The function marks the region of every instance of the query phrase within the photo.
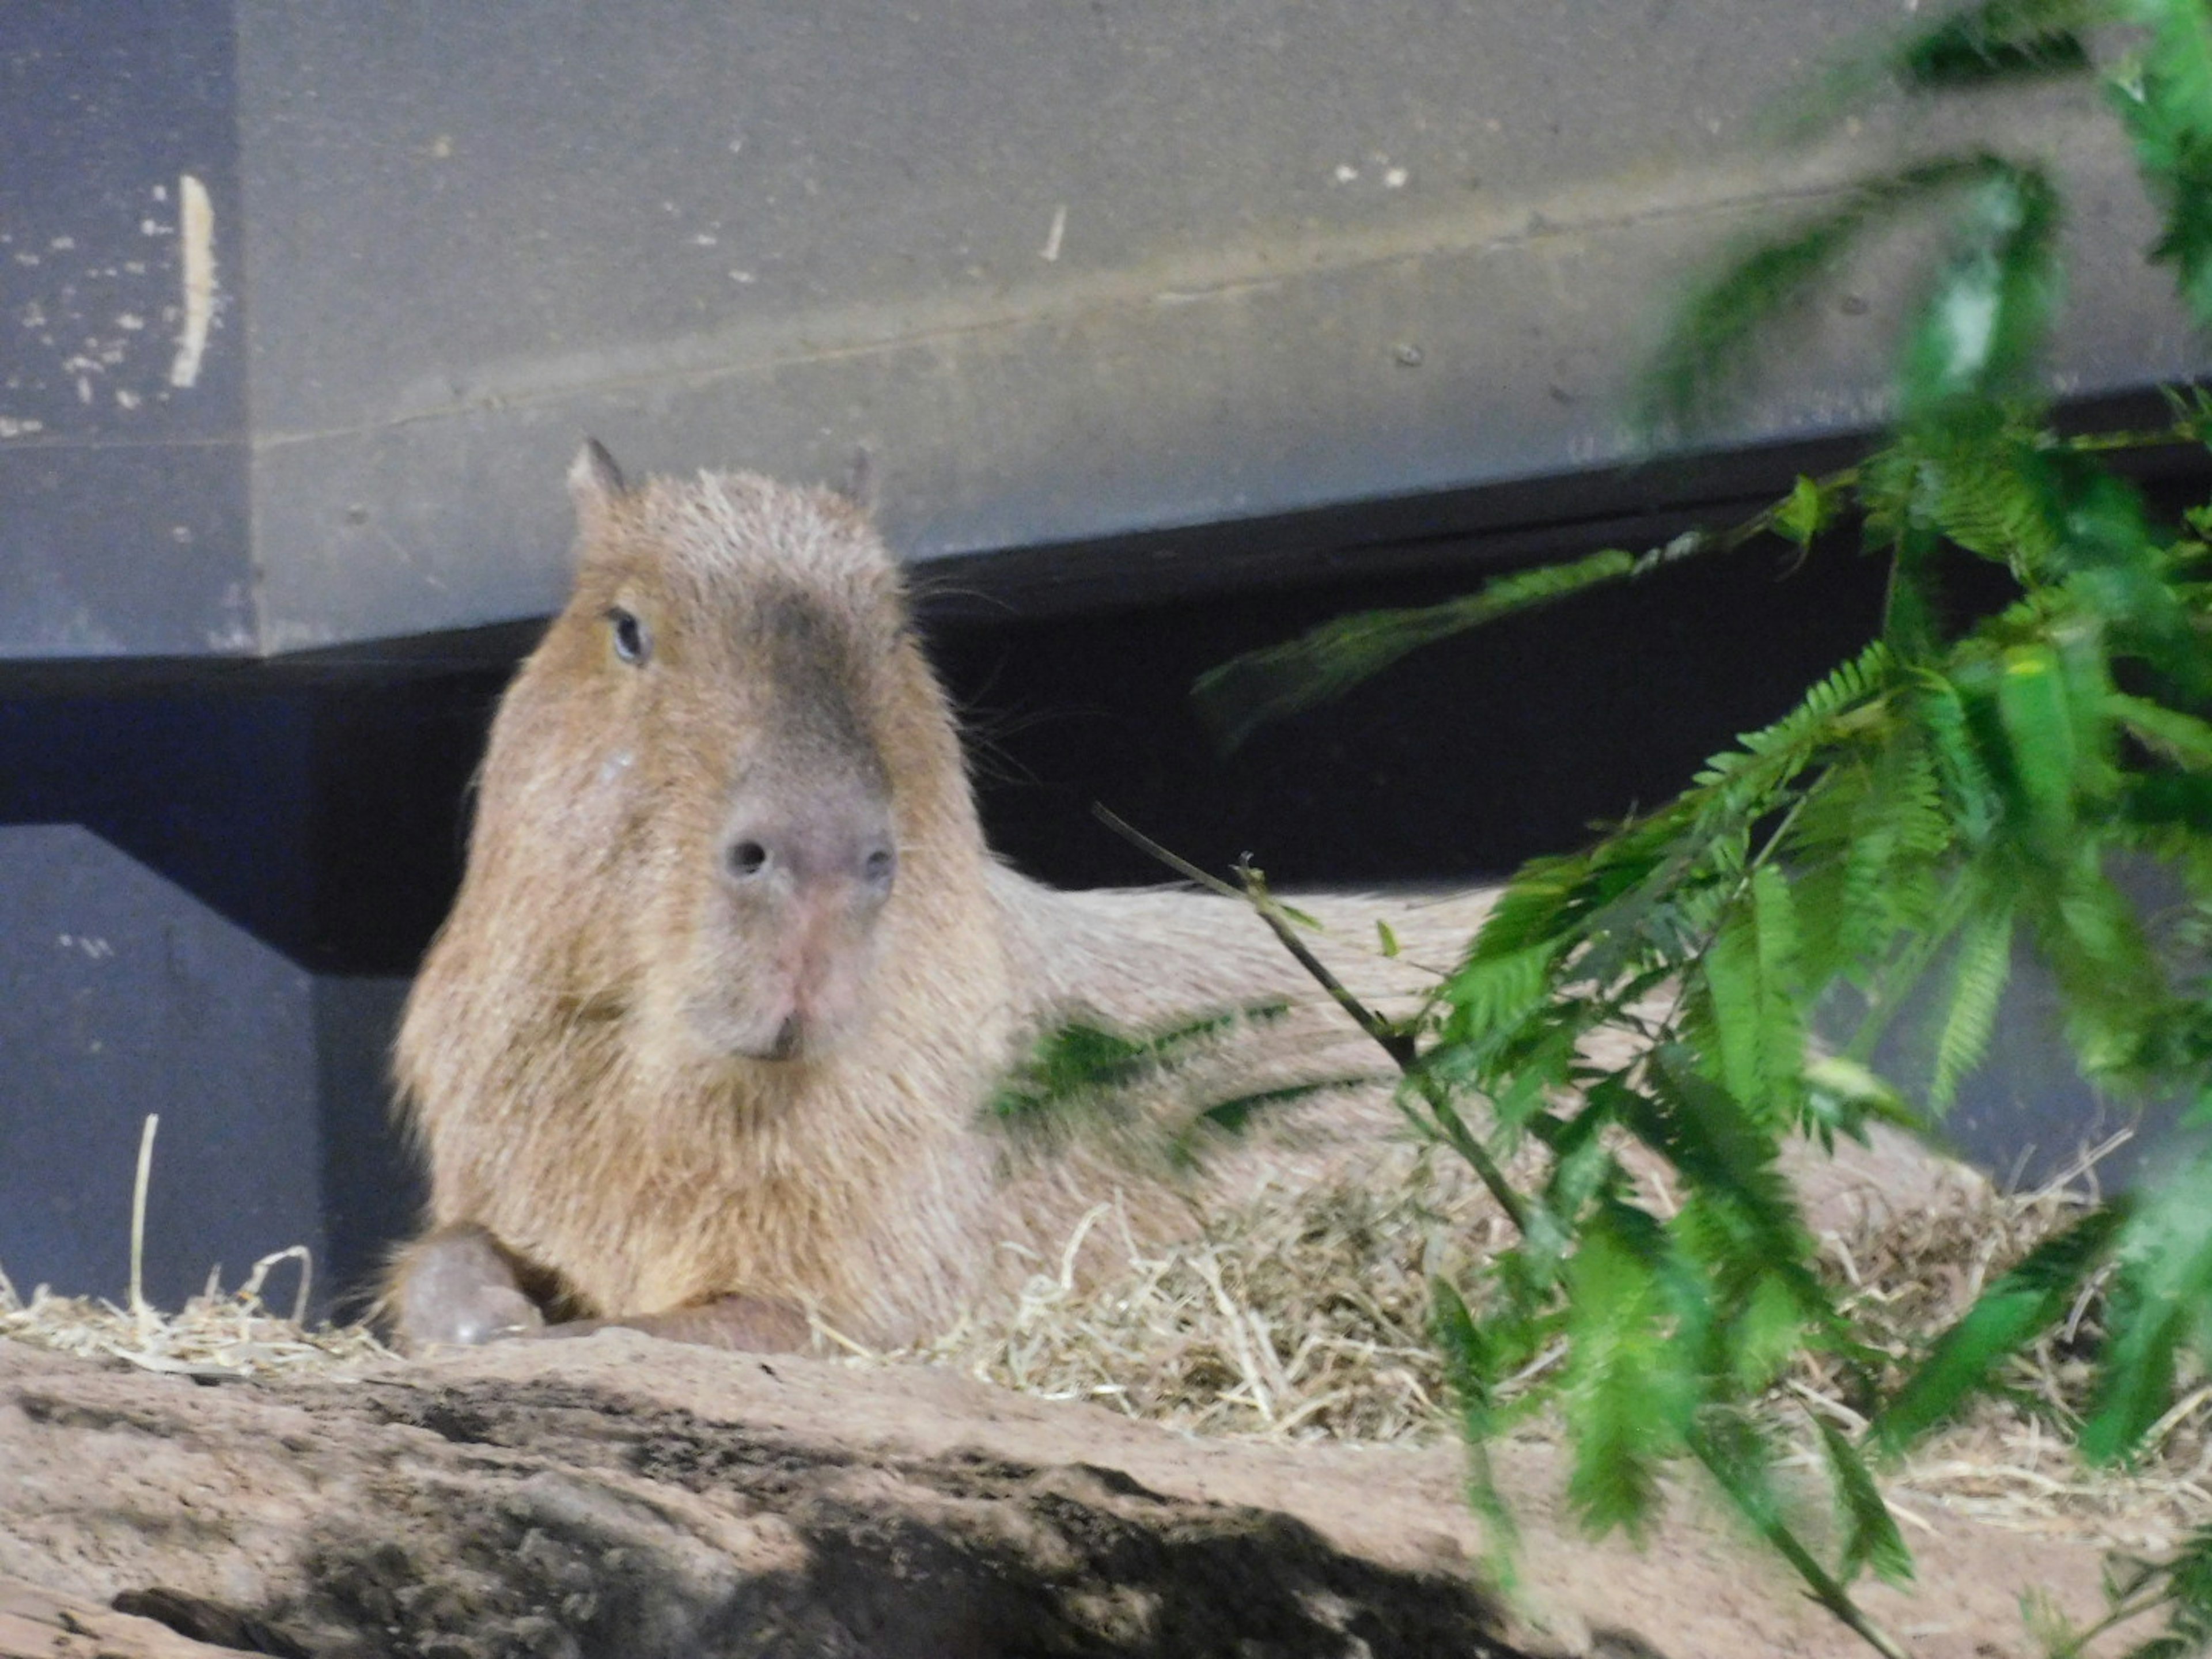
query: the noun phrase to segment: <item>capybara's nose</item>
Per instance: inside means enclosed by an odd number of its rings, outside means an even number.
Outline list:
[[[849,884],[864,902],[880,902],[889,896],[896,878],[898,860],[887,813],[875,808],[829,805],[815,811],[790,813],[737,812],[722,841],[721,860],[725,878],[738,890],[791,890],[825,884]]]

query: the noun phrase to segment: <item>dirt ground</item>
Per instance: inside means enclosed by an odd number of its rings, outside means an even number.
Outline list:
[[[1553,1453],[1536,1443],[1500,1449],[1524,1529],[1519,1586],[1503,1595],[1481,1567],[1483,1541],[1462,1502],[1458,1448],[1287,1445],[1189,1437],[1088,1406],[1020,1396],[941,1370],[727,1356],[613,1330],[578,1342],[508,1345],[435,1362],[215,1382],[0,1342],[0,1656],[190,1655],[212,1643],[270,1654],[436,1656],[850,1655],[854,1656],[1577,1654],[1736,1659],[1869,1652],[1687,1494],[1646,1548],[1584,1540],[1562,1517]],[[2082,1619],[2098,1611],[2101,1546],[2094,1537],[2009,1530],[1916,1496],[1903,1504],[1922,1578],[1909,1595],[1870,1586],[1867,1607],[1920,1659],[2033,1655],[2018,1598],[2034,1589]]]

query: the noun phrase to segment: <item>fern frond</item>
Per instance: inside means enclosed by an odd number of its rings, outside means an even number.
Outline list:
[[[1485,1057],[1520,1028],[1530,1014],[1544,1006],[1552,989],[1551,971],[1559,948],[1555,941],[1541,940],[1504,954],[1477,952],[1444,982],[1441,995],[1450,1011],[1445,1030],[1448,1040]]]
[[[1200,676],[1192,691],[1199,712],[1224,751],[1234,749],[1261,725],[1328,702],[1421,647],[1509,615],[1548,605],[1572,594],[1646,573],[1664,558],[1664,551],[1638,556],[1610,549],[1567,564],[1547,566],[1495,578],[1474,593],[1428,607],[1362,612],[1334,620],[1291,641],[1236,658]]]
[[[2161,211],[2164,231],[2151,256],[2174,266],[2180,294],[2199,325],[2212,325],[2212,22],[2200,0],[2129,0],[2127,9],[2151,31],[2151,46],[2134,66],[2112,82],[2111,97],[2133,145],[2145,188]]]
[[[1779,1140],[1759,1117],[1703,1073],[1687,1050],[1670,1045],[1658,1048],[1647,1072],[1645,1092],[1626,1091],[1613,1105],[1621,1123],[1680,1170],[1686,1189],[1710,1197],[1741,1220],[1744,1255],[1733,1270],[1744,1284],[1765,1273],[1783,1275],[1799,1298],[1801,1309],[1825,1323],[1833,1318],[1826,1297],[1802,1267],[1811,1245],[1790,1189],[1776,1165]]]
[[[2170,1176],[2130,1218],[2117,1247],[2121,1263],[2108,1316],[2112,1330],[2094,1404],[2081,1434],[2081,1449],[2094,1462],[2111,1462],[2132,1455],[2171,1402],[2179,1347],[2190,1342],[2203,1347],[2212,1335],[2212,1218],[2203,1195],[2212,1188],[2212,1154],[2202,1151]]]
[[[2175,764],[2191,770],[2212,770],[2212,723],[2148,700],[2115,692],[2106,701],[2111,716],[2145,746]]]
[[[1821,835],[1800,836],[1792,845],[1793,860],[1811,866],[1798,888],[1832,890],[1833,902],[1818,928],[1808,919],[1804,932],[1825,953],[1820,959],[1840,965],[1880,960],[1899,932],[1924,926],[1937,906],[1939,884],[1957,846],[1957,833],[1926,733],[1906,723],[1869,763],[1832,770],[1822,781],[1812,805],[1825,806],[1821,795],[1838,794],[1839,816],[1825,823],[1808,811]],[[1808,972],[1808,984],[1824,983],[1828,975]]]
[[[1711,1002],[1722,1081],[1735,1097],[1773,1127],[1794,1122],[1805,1041],[1801,990],[1796,980],[1797,927],[1790,882],[1778,867],[1765,864],[1755,870],[1698,969]]]
[[[1928,1356],[1886,1405],[1869,1431],[1869,1441],[1891,1455],[1899,1455],[1922,1435],[1949,1417],[1974,1391],[1998,1362],[2022,1346],[2069,1305],[2091,1273],[2106,1259],[2125,1215],[2124,1206],[2096,1209],[2070,1229],[2041,1243],[1988,1288],[1963,1317],[1936,1340]]]
[[[2033,373],[2046,337],[2058,289],[2057,192],[2042,170],[1990,157],[1973,186],[1961,242],[1924,303],[1906,346],[1900,386],[1902,405],[1908,422],[1948,421],[1969,408],[1985,410],[1999,399],[2039,393]]]
[[[1794,88],[1787,107],[1766,123],[1786,142],[1804,142],[1890,87],[1915,95],[1994,82],[2081,73],[2091,67],[2082,37],[2087,29],[2108,17],[2111,0],[1978,0],[1881,38],[1878,45],[1848,55],[1811,86]]]
[[[1486,1522],[1490,1544],[1488,1566],[1509,1594],[1515,1580],[1517,1530],[1507,1503],[1496,1481],[1488,1455],[1488,1444],[1497,1425],[1497,1385],[1505,1374],[1496,1344],[1475,1320],[1455,1285],[1437,1275],[1431,1280],[1433,1332],[1452,1395],[1459,1407],[1462,1436],[1468,1455],[1467,1492],[1470,1507]]]
[[[1960,1083],[1980,1065],[1994,1032],[1996,1016],[2010,971],[2014,918],[2009,907],[2000,902],[1975,911],[1960,931],[1950,992],[1936,1042],[1928,1099],[1929,1112],[1941,1115],[1954,1103]]]
[[[1600,1534],[1620,1527],[1640,1536],[1660,1502],[1659,1473],[1663,1462],[1681,1450],[1698,1389],[1668,1330],[1668,1302],[1661,1285],[1666,1238],[1650,1216],[1620,1201],[1601,1202],[1583,1231],[1579,1247],[1567,1263],[1569,1359],[1564,1402],[1574,1454],[1568,1496],[1587,1527]]]
[[[1571,914],[1571,908],[1589,872],[1589,857],[1578,854],[1532,859],[1516,872],[1478,929],[1469,951],[1469,962],[1513,954],[1528,946],[1559,935]]]
[[[1647,432],[1695,433],[1716,422],[1729,393],[1744,375],[1754,339],[1778,318],[1803,304],[1862,238],[1925,201],[1968,181],[1989,178],[1993,164],[1984,157],[1952,157],[1917,166],[1887,178],[1863,182],[1842,204],[1803,222],[1790,232],[1741,247],[1680,307],[1667,333],[1665,343],[1640,382],[1635,408],[1639,426]]]
[[[1981,754],[1960,687],[1944,675],[1924,671],[1916,678],[1911,707],[1929,741],[1930,756],[1943,787],[1952,820],[1960,838],[1972,847],[1985,844],[2002,818],[2003,807],[1997,785]]]
[[[2026,580],[2045,575],[2057,567],[2067,529],[2047,476],[2048,459],[2031,435],[2014,430],[1976,434],[1943,430],[1923,434],[1912,450],[1923,472],[1920,486],[1930,523],[1950,541],[1991,562],[2010,564]]]
[[[1814,686],[1793,709],[1769,726],[1738,737],[1739,748],[1709,757],[1682,805],[1716,832],[1742,821],[1748,809],[1766,810],[1783,787],[1819,757],[1823,748],[1844,737],[1842,720],[1886,690],[1893,658],[1885,641],[1875,641]]]
[[[1848,1583],[1863,1567],[1871,1567],[1877,1577],[1891,1584],[1908,1583],[1914,1575],[1911,1557],[1872,1475],[1856,1448],[1825,1418],[1816,1418],[1842,1522],[1843,1547],[1839,1576]]]
[[[1933,91],[1999,81],[2084,72],[2091,64],[2082,33],[2102,9],[2077,0],[1984,0],[1939,18],[1908,33],[1889,53],[1896,78],[1911,91]]]
[[[2021,820],[2047,849],[2069,845],[2076,817],[2077,787],[2084,757],[2060,654],[2048,645],[2012,647],[2001,659],[1994,678],[1995,702],[2007,744],[2008,771],[2018,793]]]
[[[2124,1086],[2149,1057],[2157,1012],[2171,1005],[2166,975],[2132,902],[2115,886],[2103,867],[2102,848],[2085,841],[2056,869],[2046,863],[2019,887],[2023,915],[2033,924],[2036,943],[2064,995],[2066,1034],[2086,1076]]]
[[[2212,1645],[2212,1524],[2197,1528],[2165,1567],[2170,1600],[2168,1634],[2174,1638],[2177,1654],[2201,1653]]]

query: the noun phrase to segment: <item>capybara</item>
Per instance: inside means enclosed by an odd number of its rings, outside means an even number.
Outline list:
[[[741,1347],[788,1347],[806,1340],[811,1316],[866,1343],[898,1344],[949,1321],[998,1271],[1003,1240],[1042,1243],[1074,1213],[1066,1171],[1027,1170],[980,1114],[1039,1034],[1074,1016],[1139,1030],[1194,1012],[1283,995],[1382,1065],[1245,904],[1186,890],[1057,892],[1004,867],[985,848],[954,719],[910,627],[901,574],[861,512],[841,495],[734,473],[627,485],[603,449],[588,445],[569,475],[580,529],[574,594],[503,698],[482,772],[465,883],[410,997],[397,1050],[403,1105],[431,1176],[430,1228],[397,1261],[386,1299],[401,1343],[412,1347],[613,1322]],[[1368,993],[1419,989],[1419,975],[1374,950],[1373,903],[1350,902],[1348,926],[1324,946]],[[1400,926],[1445,965],[1481,910],[1481,896]]]

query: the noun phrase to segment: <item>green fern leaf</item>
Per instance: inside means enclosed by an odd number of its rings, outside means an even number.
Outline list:
[[[2041,954],[2064,995],[2066,1035],[2086,1075],[2112,1086],[2131,1088],[2142,1081],[2136,1074],[2147,1060],[2155,1060],[2159,1024],[2172,1005],[2165,972],[2134,904],[2106,872],[2100,843],[2085,838],[2057,862],[2045,861],[2018,888],[2023,915],[2032,922]]]
[[[1558,938],[1573,914],[1572,905],[1589,871],[1589,859],[1580,854],[1531,860],[1515,873],[1477,931],[1469,955],[1469,961],[1512,954],[1541,940]]]
[[[2204,1526],[2193,1532],[2166,1565],[2166,1589],[2170,1598],[2169,1623],[2171,1632],[2201,1653],[2212,1643],[2212,1526]]]
[[[1743,901],[1729,914],[1705,961],[1703,972],[1721,1060],[1722,1080],[1736,1098],[1774,1125],[1794,1121],[1805,1037],[1796,975],[1797,932],[1790,884],[1778,867],[1766,864],[1754,872],[1746,884]]]
[[[1837,1498],[1843,1534],[1840,1577],[1848,1583],[1863,1567],[1869,1567],[1886,1583],[1899,1585],[1911,1582],[1914,1575],[1913,1559],[1869,1470],[1854,1446],[1826,1419],[1816,1419]]]
[[[1725,1346],[1732,1385],[1741,1396],[1755,1397],[1774,1385],[1802,1348],[1807,1323],[1796,1298],[1779,1277],[1763,1275],[1753,1279],[1728,1330]]]
[[[1773,724],[1738,738],[1739,748],[1710,757],[1675,809],[1689,816],[1707,841],[1704,850],[1711,856],[1726,842],[1739,841],[1752,822],[1771,810],[1784,788],[1838,744],[1871,738],[1880,729],[1869,706],[1885,694],[1894,658],[1886,642],[1875,641],[1811,689],[1796,708]],[[1652,825],[1668,829],[1664,817],[1654,817]],[[1681,861],[1680,843],[1676,842],[1674,865]]]
[[[2115,692],[2106,699],[2111,715],[2147,747],[2185,769],[2200,771],[2212,769],[2212,724],[2150,701]]]
[[[1637,419],[1644,431],[1695,433],[1714,424],[1745,370],[1752,342],[1782,316],[1802,307],[1862,238],[1934,196],[1990,173],[1992,163],[1978,158],[1945,158],[1861,185],[1843,204],[1808,219],[1783,236],[1762,240],[1738,251],[1681,307],[1638,390]]]
[[[1224,750],[1233,750],[1261,725],[1331,701],[1423,647],[1510,614],[1535,609],[1601,585],[1636,576],[1652,568],[1652,559],[1609,549],[1574,562],[1499,576],[1470,595],[1429,607],[1357,613],[1329,622],[1296,640],[1234,659],[1200,675],[1192,690],[1198,711]]]
[[[1984,0],[1908,33],[1891,55],[1898,79],[1911,91],[1934,91],[2007,80],[2081,73],[2091,65],[2081,33],[2092,20],[2089,8],[2078,0]]]
[[[1286,1001],[1266,1000],[1232,1009],[1205,1013],[1151,1030],[1127,1033],[1075,1018],[1045,1033],[985,1107],[983,1115],[1010,1127],[1056,1127],[1083,1110],[1113,1110],[1116,1091],[1181,1071],[1212,1049],[1218,1041],[1240,1024],[1262,1024],[1279,1019],[1289,1011]]]
[[[1460,1407],[1462,1431],[1467,1455],[1467,1493],[1470,1506],[1485,1522],[1491,1545],[1487,1566],[1506,1589],[1515,1582],[1514,1560],[1518,1533],[1509,1506],[1495,1479],[1487,1448],[1497,1426],[1496,1385],[1502,1378],[1497,1347],[1477,1323],[1454,1284],[1439,1275],[1431,1279],[1432,1324],[1452,1396]]]
[[[1210,1138],[1245,1133],[1255,1118],[1270,1110],[1304,1102],[1322,1095],[1373,1085],[1387,1080],[1383,1073],[1373,1072],[1328,1077],[1208,1100],[1165,1144],[1164,1153],[1173,1167],[1194,1170],[1202,1164]]]
[[[1865,1121],[1875,1118],[1907,1129],[1920,1129],[1924,1123],[1892,1085],[1860,1063],[1845,1056],[1828,1055],[1808,1062],[1803,1078],[1808,1091],[1808,1109],[1813,1123],[1825,1133],[1839,1131],[1863,1141]]]
[[[1455,1014],[1449,1030],[1454,1040],[1478,1047],[1486,1046],[1502,1032],[1510,1031],[1543,1003],[1550,989],[1550,970],[1559,949],[1554,941],[1544,940],[1504,955],[1475,954],[1445,982],[1443,995]]]
[[[2167,536],[2154,528],[2142,495],[2132,485],[2077,456],[2051,468],[2067,531],[2063,560],[2070,574],[2067,596],[2107,625],[2117,651],[2145,659],[2187,701],[2202,701],[2212,693],[2212,647],[2197,626],[2212,597],[2200,593],[2194,600],[2171,580]]]
[[[1595,1211],[1567,1267],[1569,1360],[1563,1403],[1574,1453],[1568,1497],[1586,1526],[1599,1534],[1620,1527],[1640,1537],[1659,1504],[1659,1471],[1666,1460],[1679,1452],[1696,1396],[1694,1380],[1685,1370],[1681,1351],[1669,1338],[1668,1304],[1660,1280],[1666,1241],[1650,1216],[1619,1201],[1606,1201]]]
[[[2141,1206],[2119,1240],[2120,1270],[2107,1310],[2110,1332],[2095,1400],[2081,1436],[2081,1450],[2094,1462],[2110,1462],[2131,1455],[2172,1401],[2177,1350],[2185,1343],[2212,1349],[2212,1208],[2203,1199],[2212,1188],[2212,1152],[2200,1152]]]
[[[2200,0],[2130,0],[2127,9],[2152,33],[2150,45],[2133,70],[2112,82],[2112,98],[2135,149],[2138,170],[2163,216],[2163,233],[2151,257],[2174,265],[2182,297],[2200,325],[2212,325],[2212,22]]]
[[[1949,422],[1915,434],[1909,450],[1920,469],[1917,501],[1935,528],[1954,544],[1992,562],[2008,565],[2025,579],[2048,578],[2060,565],[2068,530],[2063,501],[2051,476],[2051,463],[2035,435],[1995,422],[1978,423],[1958,415]]]
[[[1773,512],[1772,523],[1775,532],[1802,548],[1809,548],[1815,538],[1833,520],[1839,507],[1835,492],[1824,490],[1809,477],[1800,475],[1784,502]]]
[[[1978,1066],[1987,1051],[2010,969],[2014,920],[2010,908],[1993,906],[1975,911],[1960,931],[1950,995],[1936,1044],[1928,1098],[1929,1111],[1940,1116],[1954,1104],[1960,1084]]]
[[[1787,1181],[1777,1167],[1778,1140],[1743,1104],[1700,1072],[1688,1049],[1670,1043],[1655,1050],[1647,1074],[1647,1091],[1622,1088],[1606,1103],[1626,1127],[1674,1164],[1687,1191],[1715,1206],[1701,1253],[1730,1284],[1748,1287],[1764,1276],[1778,1276],[1796,1297],[1801,1316],[1825,1329],[1834,1326],[1836,1316],[1826,1295],[1805,1265],[1812,1246]]]
[[[2018,1350],[2064,1312],[2085,1280],[2106,1258],[2126,1214],[2124,1204],[2113,1204],[2093,1212],[2072,1228],[2046,1241],[1988,1288],[1963,1317],[1937,1340],[1928,1357],[1883,1408],[1869,1431],[1869,1439],[1889,1455],[1899,1454],[1926,1431],[1949,1417],[1984,1381],[1996,1364]]]
[[[2077,777],[2082,759],[2059,653],[2045,644],[2014,647],[2004,653],[1995,679],[1996,702],[2007,742],[2010,775],[2019,792],[2021,818],[2047,848],[2070,845],[2075,822]]]
[[[2003,805],[1996,783],[1981,755],[1960,687],[1942,675],[1927,672],[1917,679],[1912,707],[1929,740],[1931,757],[1943,784],[1951,816],[1962,839],[1972,847],[1985,843],[2002,819]]]
[[[1966,227],[1959,248],[1935,285],[1907,343],[1902,380],[1902,406],[1909,421],[1949,420],[1969,406],[1986,410],[1994,400],[2038,392],[2033,373],[2057,296],[2057,197],[2043,171],[1990,159],[1972,192]]]
[[[1912,94],[1936,93],[1952,88],[2083,72],[2091,65],[2081,36],[2106,15],[2100,0],[1978,0],[1885,39],[1878,47],[1846,58],[1811,87],[1796,88],[1773,125],[1784,142],[1802,142],[1864,105],[1889,85]]]

